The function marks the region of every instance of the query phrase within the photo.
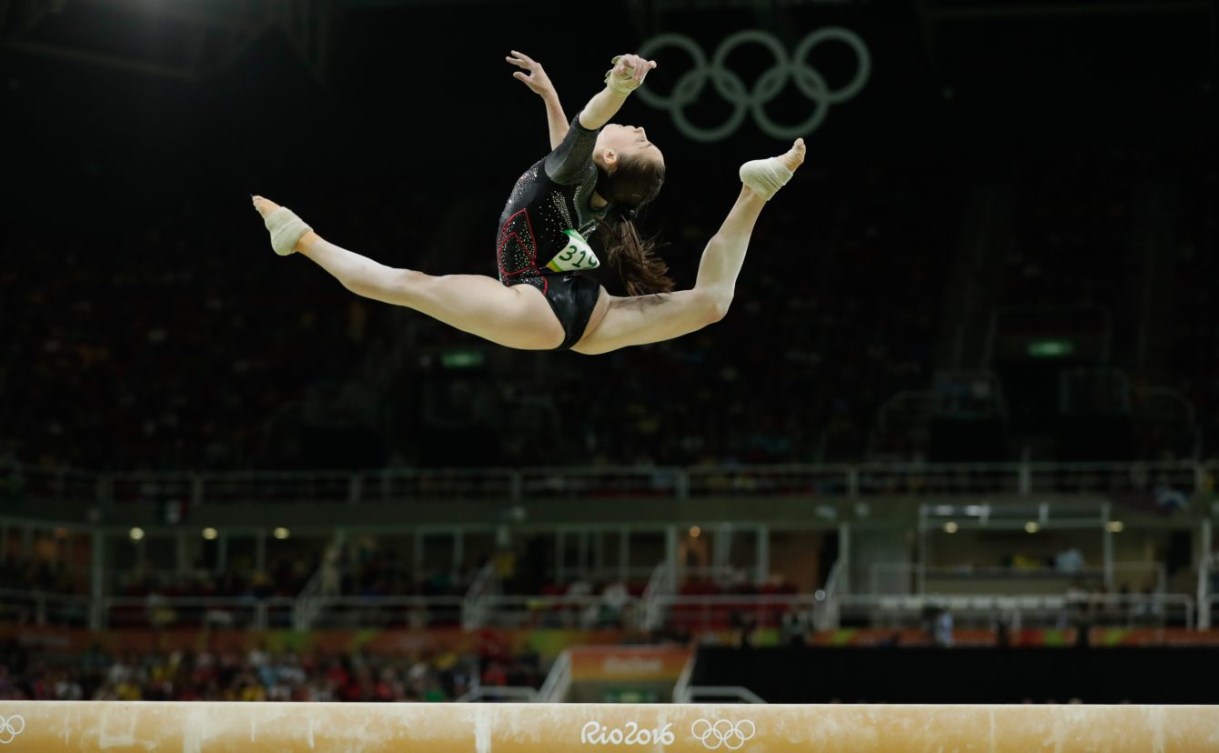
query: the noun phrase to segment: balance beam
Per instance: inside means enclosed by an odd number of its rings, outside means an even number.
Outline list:
[[[14,702],[0,702],[0,753],[430,753],[708,753],[1032,753],[1202,753],[1219,750],[1219,707],[1112,705],[1043,705],[981,706],[917,705],[529,704],[122,702]]]

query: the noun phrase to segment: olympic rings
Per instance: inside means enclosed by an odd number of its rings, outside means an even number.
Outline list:
[[[26,725],[23,717],[19,715],[14,715],[9,717],[0,716],[0,744],[9,744],[19,735],[23,733]]]
[[[660,34],[647,40],[637,53],[643,58],[652,58],[656,50],[666,47],[676,47],[689,55],[694,66],[676,81],[670,94],[665,96],[645,88],[638,89],[635,94],[652,107],[670,111],[675,124],[684,135],[696,141],[709,142],[719,141],[736,131],[750,112],[761,131],[773,137],[785,140],[808,135],[822,124],[831,106],[851,99],[864,87],[870,77],[871,59],[867,46],[855,32],[841,27],[827,27],[811,32],[800,41],[790,57],[781,42],[772,34],[759,30],[745,30],[734,33],[722,41],[709,62],[702,48],[688,36],[675,33]],[[843,87],[832,91],[820,72],[805,62],[814,48],[826,41],[839,41],[852,48],[857,60],[857,69],[853,78]],[[798,90],[817,107],[803,123],[787,126],[775,122],[764,108],[779,95],[788,81],[793,82]],[[753,43],[765,48],[776,62],[755,81],[752,91],[725,63],[728,55],[740,46]],[[704,127],[693,124],[685,114],[685,108],[698,100],[708,82],[734,108],[727,119],[717,126]]]
[[[749,740],[753,738],[757,729],[751,720],[743,720],[735,722],[725,719],[718,720],[713,723],[705,719],[700,719],[691,724],[691,734],[711,751],[722,747],[728,750],[739,750]]]

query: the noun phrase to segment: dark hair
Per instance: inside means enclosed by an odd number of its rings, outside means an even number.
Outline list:
[[[604,244],[610,263],[614,265],[623,279],[628,293],[633,296],[672,291],[675,282],[668,276],[668,266],[654,253],[659,244],[654,238],[642,238],[635,224],[639,210],[658,196],[665,177],[665,166],[660,160],[642,159],[634,155],[619,155],[616,170],[612,174],[600,168],[596,192],[610,203],[609,211],[599,225],[603,232]]]

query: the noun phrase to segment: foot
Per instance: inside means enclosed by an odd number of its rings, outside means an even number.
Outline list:
[[[784,154],[777,157],[780,163],[784,165],[789,171],[794,172],[803,162],[805,158],[806,148],[803,138],[797,138],[793,143],[792,147]]]
[[[803,163],[805,155],[805,146],[802,138],[797,138],[787,152],[779,156],[747,162],[740,167],[740,178],[745,185],[764,199],[769,200],[783,186],[788,182],[797,168]]]
[[[264,219],[264,223],[271,235],[272,246],[277,254],[285,256],[298,251],[305,242],[307,236],[312,233],[311,228],[292,211],[260,196],[252,196],[253,206]]]

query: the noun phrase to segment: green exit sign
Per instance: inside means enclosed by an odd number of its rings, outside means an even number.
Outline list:
[[[483,365],[485,361],[485,356],[481,351],[473,350],[456,350],[446,352],[441,354],[441,363],[444,368],[451,369],[461,369],[479,367]]]
[[[1031,340],[1027,346],[1027,353],[1030,357],[1039,358],[1060,358],[1072,355],[1075,351],[1075,344],[1072,340],[1057,339]]]

